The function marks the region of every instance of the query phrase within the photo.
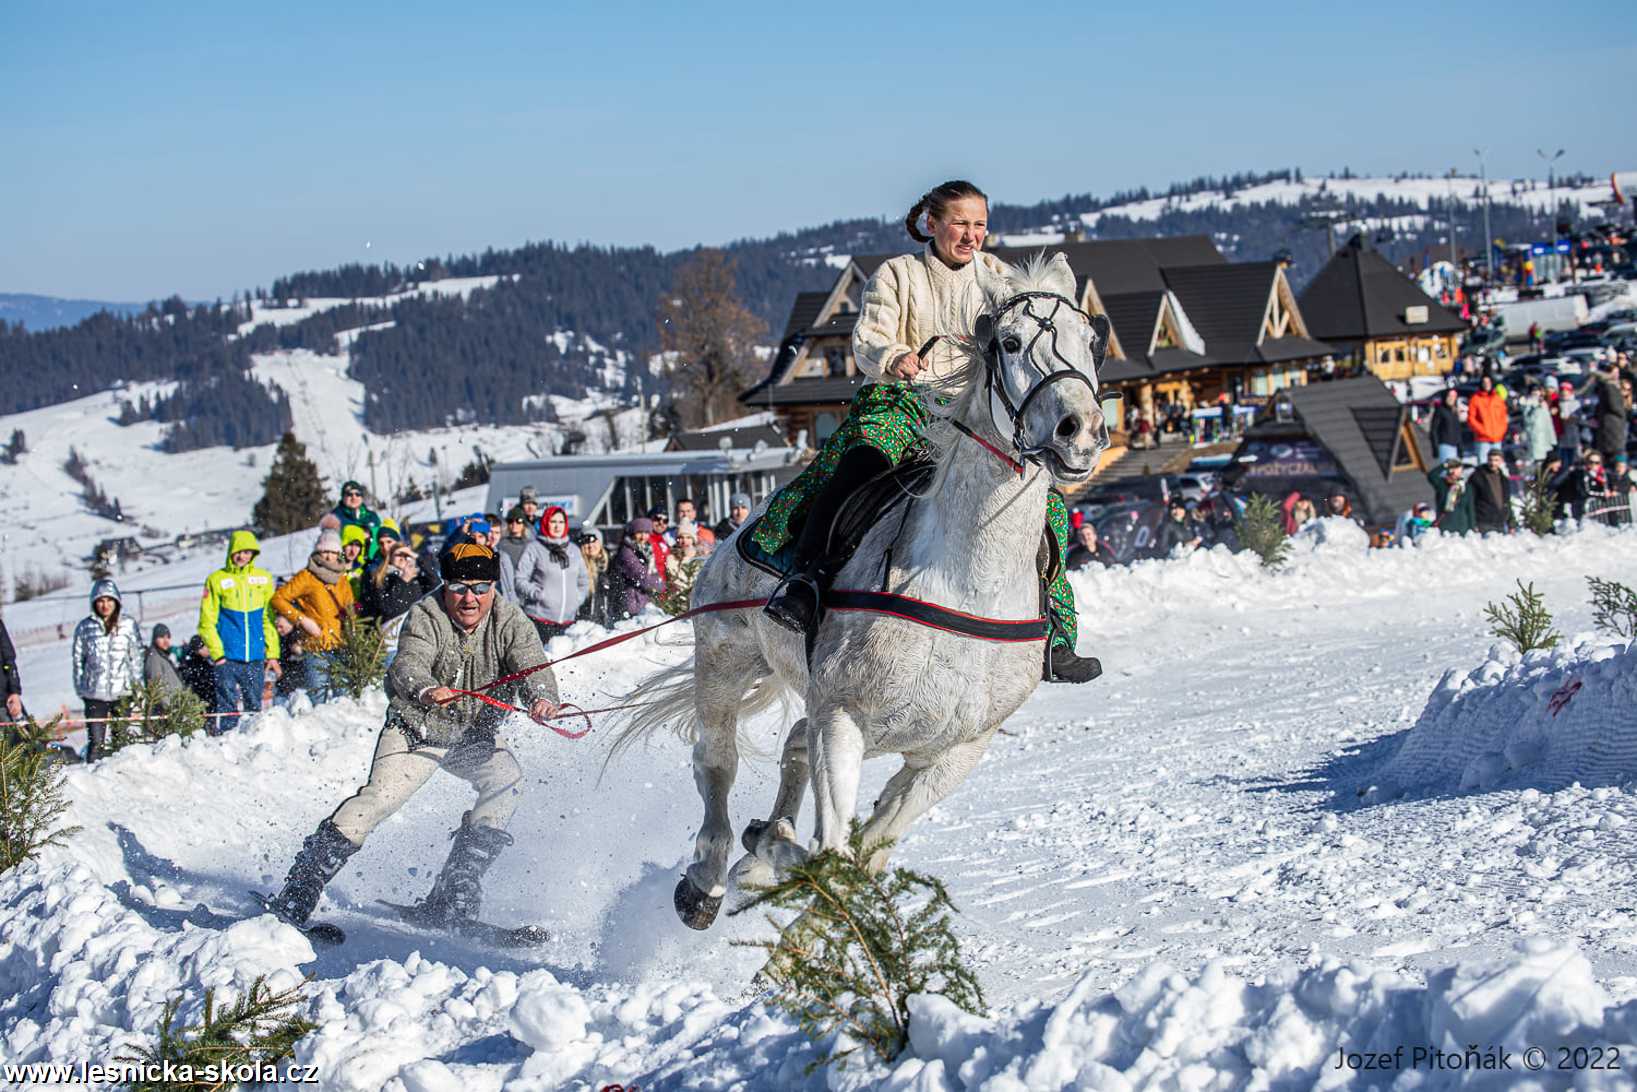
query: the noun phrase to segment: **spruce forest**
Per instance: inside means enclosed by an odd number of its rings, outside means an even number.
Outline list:
[[[427,260],[408,266],[351,264],[328,270],[295,273],[223,303],[190,304],[174,297],[125,317],[102,311],[73,326],[33,332],[0,320],[0,413],[15,413],[76,398],[129,381],[165,381],[163,394],[125,402],[120,423],[149,419],[172,424],[161,446],[176,451],[219,445],[239,447],[273,443],[290,427],[290,412],[283,394],[249,376],[253,354],[283,349],[338,353],[337,332],[371,326],[350,345],[350,374],[366,386],[365,424],[381,433],[467,422],[514,424],[551,419],[553,410],[541,394],[582,397],[591,389],[631,398],[649,356],[673,345],[663,321],[678,270],[699,252],[544,243]],[[836,274],[826,255],[902,252],[910,247],[898,218],[849,220],[725,246],[739,304],[768,331],[781,330],[795,293],[829,286]],[[1104,215],[1096,225],[1096,238],[1208,233],[1231,260],[1260,260],[1288,254],[1298,291],[1327,259],[1323,234],[1304,223],[1315,202],[1165,210],[1156,220]],[[1301,178],[1297,171],[1196,179],[1159,194],[1141,190],[1099,199],[1083,194],[1022,206],[997,203],[991,209],[992,232],[1048,229],[1085,213],[1126,202]],[[1376,246],[1395,262],[1438,252],[1450,210],[1384,198],[1345,202],[1349,212],[1362,218],[1421,224],[1376,238]],[[240,337],[253,298],[263,307],[297,305],[309,298],[378,298],[402,291],[417,281],[496,275],[500,280],[463,298],[409,295],[384,304],[344,305],[281,327],[263,323]],[[1493,230],[1500,237],[1532,237],[1548,226],[1553,215],[1496,203]],[[1482,239],[1482,206],[1463,193],[1452,210],[1462,240]]]

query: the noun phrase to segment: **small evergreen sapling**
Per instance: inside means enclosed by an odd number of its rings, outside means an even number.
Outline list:
[[[774,986],[770,1003],[788,1013],[813,1040],[839,1031],[857,1045],[825,1051],[809,1067],[809,1072],[868,1045],[884,1062],[893,1060],[908,1043],[908,999],[915,994],[939,994],[967,1012],[983,1014],[986,1004],[976,976],[963,964],[949,917],[955,908],[940,880],[899,867],[876,875],[866,863],[888,844],[863,845],[861,825],[854,821],[848,853],[821,852],[793,869],[786,880],[758,891],[753,901],[731,912],[737,914],[762,906],[800,913],[773,941],[735,942],[765,950],[769,957],[761,975]]]
[[[195,1075],[212,1066],[217,1073],[245,1067],[268,1067],[293,1056],[294,1045],[317,1026],[295,1011],[303,1002],[303,984],[275,994],[266,984],[264,977],[257,977],[247,992],[226,1008],[217,1008],[214,989],[206,990],[201,1023],[176,1027],[182,997],[174,997],[166,1002],[155,1046],[118,1060],[153,1066],[190,1067]],[[128,1086],[133,1092],[160,1092],[178,1087],[174,1082],[159,1079],[135,1081]],[[197,1080],[185,1087],[215,1091],[241,1087],[239,1080],[224,1079],[213,1082]]]
[[[1260,558],[1263,568],[1276,571],[1287,561],[1290,548],[1289,537],[1285,530],[1283,515],[1273,500],[1264,494],[1252,494],[1235,526],[1240,543]]]
[[[1517,592],[1511,594],[1500,604],[1490,603],[1485,606],[1485,618],[1491,623],[1491,634],[1512,644],[1520,654],[1554,648],[1561,637],[1552,627],[1552,617],[1544,605],[1544,597],[1519,579]]]
[[[1637,636],[1637,591],[1619,582],[1603,580],[1595,577],[1588,577],[1594,624],[1597,629],[1629,640]]]
[[[150,681],[135,689],[116,704],[103,747],[103,755],[113,754],[133,744],[157,742],[172,735],[187,739],[205,726],[205,708],[201,699],[189,689],[168,688],[156,681]]]
[[[1539,536],[1551,534],[1554,529],[1555,496],[1549,486],[1550,477],[1543,467],[1535,476],[1526,489],[1522,501],[1521,523],[1523,527]]]
[[[0,874],[34,857],[46,846],[57,845],[80,828],[61,828],[56,825],[68,806],[63,796],[61,766],[49,747],[60,721],[60,716],[43,727],[31,718],[25,726],[0,732]]]
[[[360,697],[370,688],[381,684],[385,677],[386,655],[386,640],[375,621],[348,614],[342,621],[342,644],[328,655],[332,657],[329,677],[333,689],[356,699]]]

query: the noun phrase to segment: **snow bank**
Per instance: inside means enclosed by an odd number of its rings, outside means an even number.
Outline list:
[[[1366,777],[1379,796],[1515,788],[1555,791],[1577,783],[1586,786],[1616,785],[1637,778],[1637,644],[1611,644],[1588,634],[1555,650],[1519,657],[1511,649],[1494,648],[1486,661],[1470,673],[1448,672],[1395,753]]]
[[[1263,568],[1254,553],[1234,553],[1223,547],[1196,551],[1181,558],[1140,560],[1126,567],[1083,570],[1068,577],[1076,592],[1082,633],[1115,637],[1172,616],[1198,616],[1222,609],[1238,613],[1276,609],[1332,609],[1347,601],[1401,598],[1412,604],[1431,587],[1446,589],[1489,584],[1497,573],[1545,574],[1555,570],[1615,571],[1629,564],[1633,529],[1590,524],[1544,538],[1528,535],[1430,535],[1391,549],[1369,549],[1367,536],[1351,520],[1327,519],[1313,522],[1292,538],[1288,563],[1275,573]]]

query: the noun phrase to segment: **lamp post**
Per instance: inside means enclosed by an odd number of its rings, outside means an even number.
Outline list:
[[[1537,148],[1537,155],[1547,163],[1549,198],[1551,195],[1551,191],[1555,189],[1554,174],[1554,163],[1565,154],[1565,150],[1561,148],[1549,156],[1543,149]],[[1554,204],[1554,215],[1555,213],[1555,198],[1553,198]]]
[[[1487,175],[1482,149],[1474,149],[1474,155],[1478,158],[1484,201],[1484,213],[1486,272],[1485,291],[1486,295],[1493,291],[1494,268],[1493,257],[1493,239],[1490,215],[1490,198],[1487,181]]]
[[[1456,168],[1451,167],[1447,175],[1449,190],[1449,204],[1448,208],[1450,261],[1452,266],[1452,274],[1458,278],[1458,282],[1464,285],[1464,280],[1461,276],[1457,253],[1457,225],[1455,217],[1456,201],[1454,183],[1457,173]]]
[[[1537,148],[1537,155],[1547,164],[1548,174],[1548,194],[1551,204],[1548,213],[1552,220],[1554,245],[1557,241],[1559,236],[1556,228],[1558,203],[1555,193],[1555,185],[1554,168],[1555,162],[1565,154],[1565,150],[1560,148],[1554,153],[1549,155],[1542,149]],[[1574,274],[1573,269],[1574,254],[1571,249],[1569,260],[1572,278]]]

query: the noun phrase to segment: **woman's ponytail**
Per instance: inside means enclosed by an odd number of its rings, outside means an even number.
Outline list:
[[[924,196],[910,211],[906,217],[905,224],[907,232],[914,241],[924,244],[930,241],[930,236],[926,235],[920,230],[919,221],[927,206],[927,201]]]
[[[924,244],[931,241],[931,237],[920,230],[919,220],[924,213],[936,218],[941,218],[950,202],[970,198],[979,198],[987,204],[987,195],[972,183],[962,180],[950,180],[923,195],[906,216],[905,223],[907,232],[914,241]]]

